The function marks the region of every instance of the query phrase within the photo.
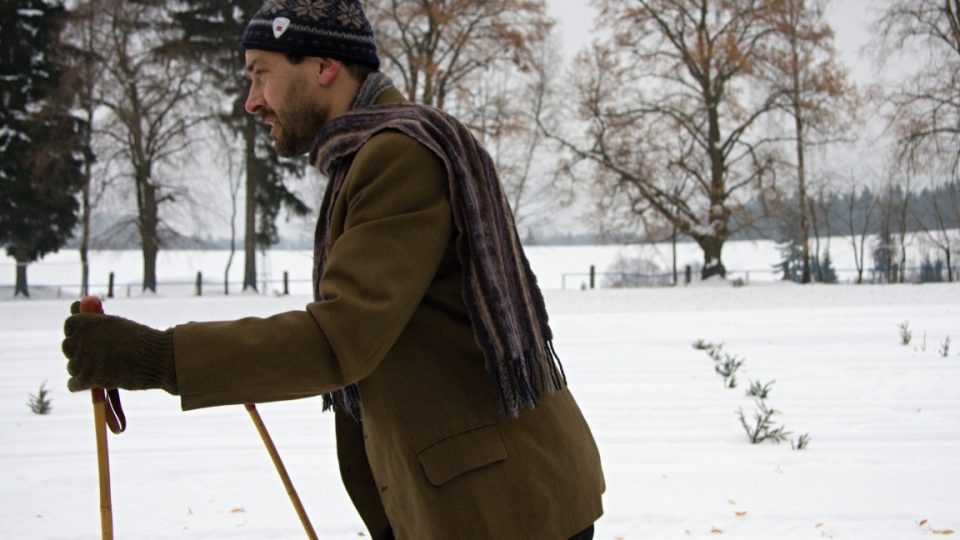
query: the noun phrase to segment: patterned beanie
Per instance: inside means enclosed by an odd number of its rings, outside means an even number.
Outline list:
[[[355,63],[378,70],[380,65],[372,29],[359,0],[267,0],[247,25],[241,42],[244,49],[256,49],[304,56],[327,57],[350,63]]]

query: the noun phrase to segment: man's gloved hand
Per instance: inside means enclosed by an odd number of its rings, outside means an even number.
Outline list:
[[[178,393],[175,371],[173,339],[173,330],[160,331],[120,317],[100,314],[78,313],[79,302],[71,306],[72,315],[65,320],[62,348],[64,354],[68,359],[67,369],[71,377],[68,381],[69,391],[80,391],[95,387],[134,390],[160,388],[174,395]]]

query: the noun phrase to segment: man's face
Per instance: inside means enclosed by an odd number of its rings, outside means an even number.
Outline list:
[[[263,121],[271,126],[270,133],[275,142],[275,148],[278,154],[285,157],[295,156],[308,152],[323,124],[326,114],[320,102],[319,94],[313,91],[313,82],[309,74],[309,61],[294,65],[283,55],[278,53],[251,49],[245,52],[246,68],[251,84],[245,106],[248,113],[260,116]]]

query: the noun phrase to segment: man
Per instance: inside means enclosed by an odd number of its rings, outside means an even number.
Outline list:
[[[300,398],[324,393],[325,408],[335,409],[338,453],[344,485],[374,539],[591,539],[605,485],[595,442],[555,360],[543,300],[518,241],[512,218],[489,157],[462,125],[439,111],[409,104],[381,73],[371,28],[357,0],[269,0],[251,20],[242,41],[251,82],[246,108],[268,124],[278,153],[289,156],[310,152],[311,162],[330,178],[317,223],[313,301],[305,309],[261,319],[186,324],[161,332],[118,317],[76,314],[66,320],[64,347],[73,392],[96,386],[135,389],[160,388],[180,396],[183,409]]]

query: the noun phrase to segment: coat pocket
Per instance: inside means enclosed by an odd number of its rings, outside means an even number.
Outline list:
[[[463,473],[508,459],[506,449],[496,424],[490,424],[472,428],[436,442],[416,453],[429,481],[435,486],[440,486]]]

